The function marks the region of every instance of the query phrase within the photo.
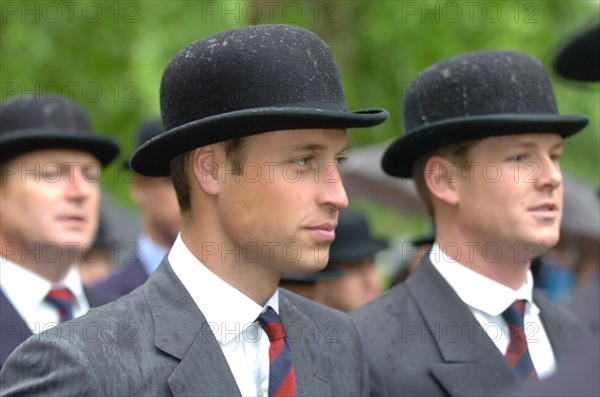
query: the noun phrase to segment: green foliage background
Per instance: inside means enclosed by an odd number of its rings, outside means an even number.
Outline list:
[[[467,51],[486,49],[512,49],[528,53],[541,60],[550,71],[555,52],[567,39],[584,27],[600,19],[598,1],[366,1],[167,1],[1,1],[0,60],[1,99],[37,90],[44,95],[67,95],[80,102],[89,112],[96,130],[116,138],[121,143],[124,158],[134,149],[136,128],[142,120],[159,114],[159,85],[162,72],[171,57],[191,42],[213,33],[236,27],[259,23],[288,23],[303,26],[317,33],[329,44],[338,62],[350,109],[385,107],[392,113],[391,119],[380,127],[351,133],[353,146],[357,147],[399,136],[402,132],[401,106],[404,89],[420,70],[437,60]],[[564,171],[598,187],[600,156],[600,84],[569,82],[551,73],[562,114],[585,114],[592,120],[585,131],[567,140],[563,164]],[[422,215],[400,214],[371,202],[356,200],[352,204],[370,213],[376,233],[389,236],[414,235],[426,231],[428,223]],[[103,174],[103,186],[125,204],[131,205],[123,173],[113,165]]]

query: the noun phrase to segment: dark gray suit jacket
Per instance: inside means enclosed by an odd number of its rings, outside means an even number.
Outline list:
[[[240,392],[220,347],[204,317],[165,258],[158,270],[143,285],[126,296],[76,319],[28,339],[9,358],[0,374],[1,396],[67,395],[90,396],[239,396]],[[368,394],[368,371],[357,331],[346,315],[302,298],[288,291],[280,290],[280,315],[287,330],[293,353],[298,396],[355,396]]]
[[[371,396],[477,396],[493,394],[515,385],[517,381],[507,361],[469,310],[426,257],[406,282],[395,287],[379,299],[350,314],[366,344],[371,376]],[[534,293],[534,300],[541,310],[541,318],[559,364],[577,345],[577,340],[584,330],[575,319],[553,305],[538,293]]]
[[[0,293],[0,350],[0,370],[8,356],[24,341],[28,338],[33,335],[33,332],[21,317],[15,308],[1,290]],[[84,287],[84,291],[90,307],[96,307],[111,302],[111,298],[96,291]]]

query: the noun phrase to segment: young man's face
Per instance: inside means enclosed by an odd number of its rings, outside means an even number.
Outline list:
[[[503,247],[512,247],[515,255],[517,251],[533,253],[534,248],[539,251],[536,255],[555,245],[559,238],[559,231],[563,206],[563,192],[562,177],[559,161],[563,148],[563,139],[559,135],[547,133],[499,136],[483,139],[472,146],[468,155],[468,160],[474,163],[468,173],[463,172],[457,186],[459,199],[457,220],[466,237],[482,244],[495,243]]]
[[[17,244],[20,251],[39,242],[43,259],[65,260],[64,253],[56,252],[59,247],[67,252],[78,252],[93,240],[98,225],[99,193],[98,179],[101,167],[97,159],[90,154],[79,150],[57,149],[49,149],[30,152],[14,158],[4,165],[6,171],[0,184],[0,214],[1,218],[0,233],[7,250],[13,250],[8,245]],[[35,259],[33,252],[27,259]]]
[[[218,198],[218,209],[226,239],[234,247],[223,247],[228,250],[236,249],[244,256],[243,260],[288,272],[309,272],[318,271],[326,265],[338,218],[338,211],[348,205],[348,199],[339,174],[339,167],[345,159],[348,143],[346,131],[341,129],[308,129],[279,131],[255,135],[248,138],[244,150],[244,158],[241,175],[235,175],[231,172],[221,174],[223,189]],[[235,260],[233,253],[228,260]]]

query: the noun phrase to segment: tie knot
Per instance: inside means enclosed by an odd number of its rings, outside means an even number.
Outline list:
[[[267,310],[259,315],[258,320],[264,330],[269,338],[270,342],[285,338],[287,336],[285,330],[278,314],[270,307]]]
[[[47,299],[57,301],[68,303],[70,304],[72,302],[73,296],[71,292],[66,288],[55,288],[57,289],[52,289],[47,295]]]
[[[526,300],[517,300],[511,304],[502,314],[503,318],[506,320],[509,325],[518,325],[522,327],[524,322],[524,316]]]
[[[64,288],[57,288],[51,290],[44,299],[58,309],[59,318],[59,322],[67,321],[73,319],[73,314],[72,305],[73,295],[68,289]]]

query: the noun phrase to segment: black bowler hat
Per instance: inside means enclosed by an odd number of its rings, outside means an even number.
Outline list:
[[[270,24],[252,26],[226,31],[195,42],[181,51],[171,60],[163,74],[160,91],[161,111],[165,133],[146,143],[133,154],[131,165],[136,172],[150,176],[165,176],[170,174],[169,161],[180,154],[204,145],[265,132],[290,129],[370,127],[387,120],[388,112],[382,109],[371,109],[348,112],[336,64],[327,45],[316,35],[300,27]]]
[[[404,136],[393,143],[383,155],[382,167],[385,172],[393,176],[411,178],[414,162],[420,157],[449,144],[499,135],[534,133],[557,133],[564,137],[570,136],[586,126],[589,120],[582,116],[565,116],[559,115],[550,79],[540,62],[524,54],[512,51],[493,50],[467,53],[435,63],[420,73],[407,89],[404,101]]]
[[[55,99],[51,100],[44,95],[27,95],[20,98],[13,99],[0,105],[0,161],[5,161],[27,152],[44,149],[55,148],[69,148],[82,150],[95,156],[104,167],[119,154],[119,148],[116,142],[107,137],[95,135],[85,111],[76,103],[64,98]]]
[[[138,130],[137,137],[137,142],[136,147],[139,147],[151,139],[161,134],[164,130],[160,118],[155,118],[146,121],[141,124]],[[125,168],[130,169],[129,159],[123,160],[122,166]]]
[[[371,235],[368,226],[366,217],[363,215],[350,209],[343,209],[339,213],[338,225],[336,229],[336,237],[330,248],[330,254],[327,267],[321,272],[336,271],[335,264],[342,264],[359,262],[374,257],[376,253],[387,248],[388,243],[374,239]]]
[[[600,81],[600,23],[593,26],[582,31],[566,43],[557,54],[553,65],[556,72],[560,75],[566,78],[582,81]]]

